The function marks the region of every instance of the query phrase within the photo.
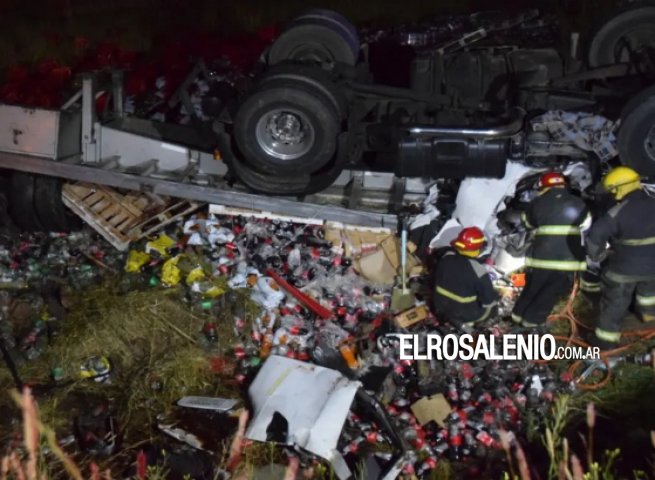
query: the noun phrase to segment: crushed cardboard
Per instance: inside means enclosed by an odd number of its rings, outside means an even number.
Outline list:
[[[394,319],[395,324],[400,328],[407,328],[412,326],[424,320],[428,317],[429,313],[428,309],[426,305],[418,305],[395,316]]]
[[[348,227],[326,223],[325,237],[334,247],[342,250],[344,255],[353,258],[356,270],[367,280],[384,285],[393,285],[396,277],[399,273],[400,261],[400,241],[389,229],[369,229],[357,227]],[[421,270],[420,262],[412,253],[412,249],[408,248],[407,262],[408,276],[417,275]]]
[[[435,421],[440,427],[444,427],[446,418],[450,415],[452,409],[445,397],[441,394],[424,397],[411,405],[411,410],[421,425],[425,425],[431,421]]]

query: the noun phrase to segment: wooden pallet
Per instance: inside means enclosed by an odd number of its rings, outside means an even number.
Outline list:
[[[62,189],[62,202],[67,206],[115,247],[122,251],[126,250],[130,243],[150,235],[171,223],[199,209],[202,204],[185,200],[173,199],[149,193],[129,192],[124,194],[109,187],[83,183],[65,184]]]

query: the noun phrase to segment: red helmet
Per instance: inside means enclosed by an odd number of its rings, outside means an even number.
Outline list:
[[[485,247],[486,241],[484,234],[478,227],[468,227],[461,230],[456,239],[451,242],[451,246],[460,251],[465,251],[469,252],[479,250]]]
[[[539,187],[540,189],[560,186],[564,186],[566,184],[566,180],[564,176],[560,173],[556,172],[549,172],[541,175],[539,182]]]

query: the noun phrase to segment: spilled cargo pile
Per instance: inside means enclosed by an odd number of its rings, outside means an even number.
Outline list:
[[[441,464],[465,465],[469,472],[488,473],[503,471],[501,437],[506,432],[524,435],[527,415],[545,415],[557,394],[569,391],[575,386],[548,364],[487,361],[400,361],[397,333],[462,333],[429,313],[426,277],[415,276],[421,267],[411,253],[413,306],[405,312],[391,311],[391,285],[365,262],[377,255],[379,265],[398,253],[398,242],[392,233],[350,232],[340,228],[292,223],[285,221],[199,213],[167,227],[156,236],[134,244],[127,254],[119,254],[88,231],[66,235],[32,236],[17,244],[6,244],[8,262],[3,263],[3,343],[16,368],[16,382],[34,385],[46,422],[51,421],[69,449],[102,459],[115,468],[132,463],[141,448],[133,445],[165,443],[171,454],[165,468],[181,468],[183,455],[209,455],[208,474],[230,466],[233,472],[243,467],[223,457],[227,439],[235,431],[239,405],[253,405],[245,438],[295,447],[305,468],[326,461],[341,479],[365,465],[369,474],[393,465],[397,474],[425,476]],[[479,334],[503,335],[510,325],[497,319],[478,329]],[[50,277],[56,278],[49,304],[40,304],[39,287]],[[29,312],[17,325],[16,308],[21,303]],[[70,432],[70,402],[74,403],[75,432]],[[4,376],[3,388],[11,386],[11,377]],[[397,257],[386,267],[398,269]],[[151,454],[147,461],[163,462]],[[72,309],[65,315],[61,303]],[[287,376],[298,370],[298,379]],[[160,432],[146,433],[153,426]]]
[[[46,58],[33,65],[21,64],[9,68],[0,87],[0,102],[30,107],[59,108],[80,88],[80,75],[92,73],[98,75],[113,69],[126,71],[125,90],[128,101],[128,109],[134,110],[134,104],[138,105],[138,112],[142,117],[159,118],[164,114],[179,115],[179,110],[170,112],[164,107],[186,77],[195,62],[204,60],[218,76],[232,79],[239,78],[250,70],[263,49],[272,41],[276,34],[275,27],[266,27],[253,34],[234,35],[228,38],[218,34],[181,32],[174,36],[158,40],[158,52],[147,54],[122,48],[112,40],[95,42],[83,37],[71,39],[75,53],[73,60],[66,64],[56,58]],[[109,98],[109,92],[99,91],[97,98],[97,112],[105,112]],[[171,122],[177,118],[168,118]]]
[[[122,478],[282,478],[297,478],[301,469],[305,478],[515,478],[515,458],[522,478],[530,478],[523,447],[541,435],[549,452],[534,455],[535,472],[562,467],[554,449],[564,449],[564,470],[569,469],[569,446],[563,438],[567,399],[595,374],[594,388],[609,382],[609,360],[560,362],[478,358],[458,360],[424,355],[432,338],[501,339],[544,332],[550,325],[527,330],[508,321],[516,298],[527,283],[523,272],[528,232],[521,224],[529,202],[538,196],[538,165],[510,160],[503,179],[440,180],[432,184],[421,213],[411,220],[399,214],[400,242],[395,232],[279,217],[223,215],[194,203],[174,209],[148,189],[128,199],[113,189],[76,184],[63,186],[65,203],[117,249],[130,249],[119,254],[92,232],[6,237],[0,262],[0,348],[6,369],[0,370],[0,387],[22,389],[23,424],[12,398],[2,398],[3,473],[10,468],[21,478],[20,459],[35,459],[33,427],[48,432],[30,417],[30,391],[39,402],[41,420],[53,429],[42,469],[78,478],[67,458],[96,475],[101,467]],[[202,35],[171,43],[157,61],[150,61],[106,43],[93,50],[79,38],[81,54],[72,68],[48,60],[31,69],[13,68],[0,92],[0,101],[30,106],[59,107],[77,86],[76,73],[125,69],[125,100],[116,109],[130,116],[177,124],[206,123],[247,90],[250,70],[274,35],[267,30],[254,36],[228,39]],[[557,32],[529,14],[494,28],[493,17],[467,16],[419,31],[364,32],[372,56],[389,56],[387,40],[405,47],[462,48],[468,40],[504,32],[536,45]],[[595,115],[546,114],[531,118],[529,127],[607,159],[616,155],[615,124]],[[499,298],[493,301],[433,285],[431,255],[449,247],[481,262],[463,264]],[[448,321],[431,305],[435,292],[462,305],[478,302],[487,311],[478,323]],[[559,342],[587,344],[577,338],[572,296],[552,324],[563,331]],[[564,166],[572,189],[583,197],[593,181],[587,161]],[[108,92],[98,92],[96,108],[100,118],[107,112]],[[415,339],[414,359],[404,359],[405,337]],[[542,232],[570,234],[570,225],[546,225]],[[458,198],[441,206],[439,197],[451,188]],[[356,56],[360,45],[351,35],[347,57]],[[23,202],[12,201],[14,218],[22,218]],[[42,228],[52,215],[36,208]],[[595,420],[592,408],[586,422],[592,431]],[[634,363],[651,361],[648,353]],[[594,470],[590,451],[587,468]],[[210,158],[221,161],[220,150]]]

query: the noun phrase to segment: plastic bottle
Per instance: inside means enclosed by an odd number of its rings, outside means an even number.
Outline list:
[[[260,357],[262,358],[266,358],[270,355],[272,347],[272,342],[271,335],[269,334],[265,334],[262,339],[262,342],[260,352]]]
[[[655,348],[645,353],[631,357],[628,357],[628,360],[633,362],[638,365],[652,367],[650,368],[655,368]]]
[[[356,355],[353,347],[352,347],[347,343],[343,343],[339,349],[341,353],[349,368],[354,369],[359,368],[359,364],[356,358]]]
[[[450,427],[449,433],[450,453],[450,459],[453,461],[458,461],[462,459],[463,454],[462,450],[463,442],[463,438],[460,432],[458,427],[454,425]]]

